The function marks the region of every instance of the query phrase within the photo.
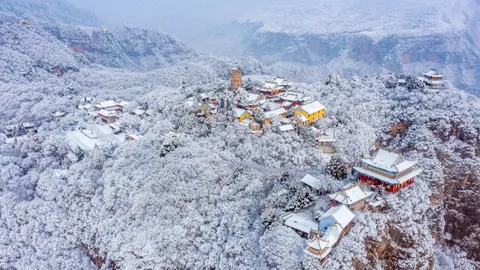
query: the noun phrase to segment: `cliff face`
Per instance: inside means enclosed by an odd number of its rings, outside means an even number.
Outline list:
[[[132,70],[150,70],[167,67],[180,61],[193,58],[198,55],[196,52],[176,39],[169,35],[152,30],[147,30],[124,27],[87,28],[83,27],[75,27],[56,25],[46,25],[45,30],[67,45],[79,55],[83,56],[87,62],[115,68],[122,68]]]
[[[480,260],[480,246],[477,244],[480,243],[480,196],[478,193],[480,186],[480,170],[478,167],[478,162],[475,164],[468,162],[465,164],[459,164],[449,159],[445,164],[444,170],[446,175],[445,198],[445,219],[446,223],[445,232],[452,236],[448,239],[448,243],[460,246],[465,249],[472,258],[476,260]]]
[[[433,169],[431,173],[426,173],[425,178],[431,193],[429,196],[430,208],[426,213],[431,233],[437,243],[458,247],[467,252],[467,257],[476,261],[480,260],[480,249],[478,245],[480,241],[480,196],[478,192],[480,185],[480,131],[477,119],[468,114],[454,110],[448,111],[443,115],[439,114],[423,119],[417,115],[408,120],[417,123],[407,128],[406,137],[394,139],[393,143],[403,143],[407,142],[407,146],[403,148],[404,152],[415,148],[418,153],[422,153],[426,150],[430,160],[423,162]],[[430,145],[422,149],[413,145],[421,139],[417,136],[422,132],[417,125],[419,121],[425,123],[426,132],[431,134]],[[469,106],[457,102],[453,94],[451,104],[455,107]]]
[[[367,239],[366,241],[367,259],[370,264],[364,264],[357,261],[354,265],[355,270],[364,270],[371,269],[370,265],[383,265],[383,269],[387,270],[414,269],[434,269],[434,254],[433,250],[424,251],[420,253],[420,257],[415,258],[412,256],[411,249],[418,248],[419,244],[418,239],[414,239],[403,231],[402,229],[395,225],[391,224],[384,238],[379,242],[372,239]],[[415,263],[407,265],[400,263],[403,261],[413,261]]]
[[[478,63],[480,59],[480,54],[473,44],[469,43],[469,34],[464,32],[456,33],[435,34],[423,36],[411,36],[393,35],[387,36],[377,41],[366,35],[360,34],[334,34],[330,35],[308,34],[297,35],[279,32],[258,32],[251,38],[245,51],[247,55],[252,55],[266,63],[273,63],[279,61],[295,62],[310,65],[324,65],[328,69],[349,75],[354,72],[361,74],[368,70],[378,70],[385,68],[391,71],[401,73],[418,74],[430,67],[440,69],[455,86],[477,94],[479,82],[475,75],[480,71]]]
[[[447,145],[449,142],[449,138],[454,138],[459,141],[454,147],[454,151],[445,151],[439,150],[436,155],[441,162],[445,179],[443,201],[445,207],[444,211],[446,243],[458,246],[467,251],[468,256],[476,260],[480,260],[480,248],[478,244],[480,240],[480,195],[478,191],[480,187],[480,160],[479,156],[480,150],[479,144],[480,140],[475,134],[479,133],[464,124],[454,123],[446,125],[442,130],[435,130],[436,136],[442,139]]]

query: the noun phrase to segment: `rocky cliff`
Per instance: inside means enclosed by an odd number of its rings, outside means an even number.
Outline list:
[[[121,68],[133,70],[150,70],[166,67],[186,59],[191,59],[199,55],[195,51],[171,36],[154,30],[148,30],[131,28],[124,26],[119,26],[92,28],[57,25],[46,25],[45,30],[70,47],[76,53],[85,57],[88,62],[115,68]]]

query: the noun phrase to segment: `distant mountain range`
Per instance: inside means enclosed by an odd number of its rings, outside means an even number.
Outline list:
[[[211,49],[226,54],[250,55],[268,64],[283,62],[300,63],[309,66],[319,66],[326,72],[335,71],[346,75],[388,71],[403,73],[420,73],[430,68],[435,68],[444,73],[453,84],[470,92],[480,95],[480,64],[480,20],[479,3],[471,0],[447,1],[402,1],[401,3],[380,1],[335,1],[300,1],[300,4],[277,4],[229,23],[217,27],[199,35],[197,46],[205,50]]]
[[[101,24],[101,20],[92,13],[81,9],[78,9],[66,1],[60,0],[0,0],[0,12],[14,14],[25,20],[33,20],[38,19],[49,22],[59,22],[68,24],[79,25],[97,26]]]

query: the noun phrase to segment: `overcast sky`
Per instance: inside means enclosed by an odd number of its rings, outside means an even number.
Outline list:
[[[244,0],[236,2],[224,0],[142,0],[68,0],[77,6],[94,12],[97,16],[108,24],[113,24],[124,23],[130,26],[146,28],[153,28],[165,31],[184,39],[191,32],[197,32],[203,29],[221,22],[232,20],[242,16],[253,9],[257,9],[268,4],[274,0]],[[242,3],[238,6],[233,3]]]

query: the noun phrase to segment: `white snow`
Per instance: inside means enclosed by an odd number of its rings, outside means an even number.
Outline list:
[[[286,132],[295,130],[294,126],[290,124],[286,124],[288,125],[282,125],[277,128],[282,132]]]
[[[96,106],[100,108],[104,108],[113,107],[118,105],[115,101],[111,100],[109,100],[101,102],[97,105]]]
[[[248,92],[247,98],[247,102],[254,102],[258,101],[261,97],[259,94],[249,93]]]
[[[304,123],[307,122],[308,122],[308,118],[307,118],[302,114],[298,114],[296,117],[297,119]]]
[[[297,92],[288,91],[286,92],[279,97],[284,100],[294,102],[299,102],[303,100],[304,100],[305,96],[303,93]]]
[[[111,117],[118,116],[118,114],[114,111],[110,111],[102,109],[102,110],[99,111],[98,114],[106,117]]]
[[[417,163],[416,161],[404,160],[403,161],[395,165],[396,168],[398,172],[402,172],[416,165]]]
[[[414,170],[398,178],[394,179],[385,176],[377,173],[370,170],[367,170],[363,168],[359,167],[354,167],[355,170],[362,174],[370,176],[387,183],[393,185],[400,184],[410,179],[415,177],[421,173],[423,171],[420,169]]]
[[[269,111],[265,112],[265,115],[266,119],[269,119],[273,117],[282,115],[283,114],[287,113],[287,111],[282,107],[279,108],[271,111]]]
[[[317,142],[336,142],[336,141],[332,136],[324,135],[325,136],[320,136],[317,138]]]
[[[308,251],[308,249],[305,250],[306,253],[317,258],[322,259],[326,257],[330,252],[333,247],[338,241],[342,232],[342,228],[337,224],[335,224],[330,226],[322,237],[316,236],[309,240],[308,239],[307,245],[312,248],[319,251],[323,249],[327,249],[320,256],[312,253]]]
[[[355,218],[355,214],[350,211],[345,205],[341,205],[339,206],[330,208],[330,209],[321,216],[320,215],[319,220],[323,220],[332,217],[338,225],[340,225],[342,229],[346,228],[347,225]]]
[[[67,132],[66,136],[69,141],[71,142],[72,146],[77,146],[81,148],[82,150],[86,151],[90,151],[95,147],[98,142],[98,140],[96,139],[90,138],[85,135],[82,131],[69,131],[71,132]]]
[[[391,172],[395,173],[404,171],[412,167],[416,164],[416,161],[411,161],[403,159],[403,158],[400,154],[382,149],[379,149],[375,155],[373,159],[362,159],[362,161],[371,166]]]
[[[424,73],[424,76],[428,77],[437,78],[443,78],[443,75],[439,74],[437,70],[432,69],[430,70],[429,71]]]
[[[270,82],[266,82],[263,87],[266,90],[275,90],[279,89],[279,86],[275,83]]]
[[[339,33],[366,34],[377,40],[387,35],[395,34],[422,35],[466,29],[469,17],[473,15],[471,4],[460,4],[456,1],[443,0],[433,1],[421,1],[407,0],[399,4],[395,2],[388,2],[377,0],[360,1],[348,0],[325,0],[321,1],[309,0],[302,0],[293,2],[280,1],[258,10],[242,17],[239,21],[263,22],[263,27],[258,31],[267,32],[281,32],[295,34],[312,33],[325,35]]]
[[[298,107],[298,111],[299,110],[305,111],[309,115],[314,113],[325,109],[326,108],[324,105],[317,101],[315,101]]]
[[[332,199],[335,200],[342,204],[346,205],[350,205],[354,204],[359,201],[367,198],[373,194],[372,192],[363,190],[360,186],[356,185],[355,186],[344,189],[336,193],[327,195]]]
[[[281,218],[283,219],[285,225],[300,231],[308,234],[309,233],[313,230],[314,231],[318,231],[318,223],[314,221],[310,220],[307,219],[297,214],[293,213],[288,213]]]
[[[243,115],[249,111],[239,108],[234,108],[234,113],[235,117],[239,118]]]
[[[318,190],[323,186],[322,184],[322,180],[312,175],[308,174],[307,174],[301,179],[301,183],[302,182],[311,187]]]

